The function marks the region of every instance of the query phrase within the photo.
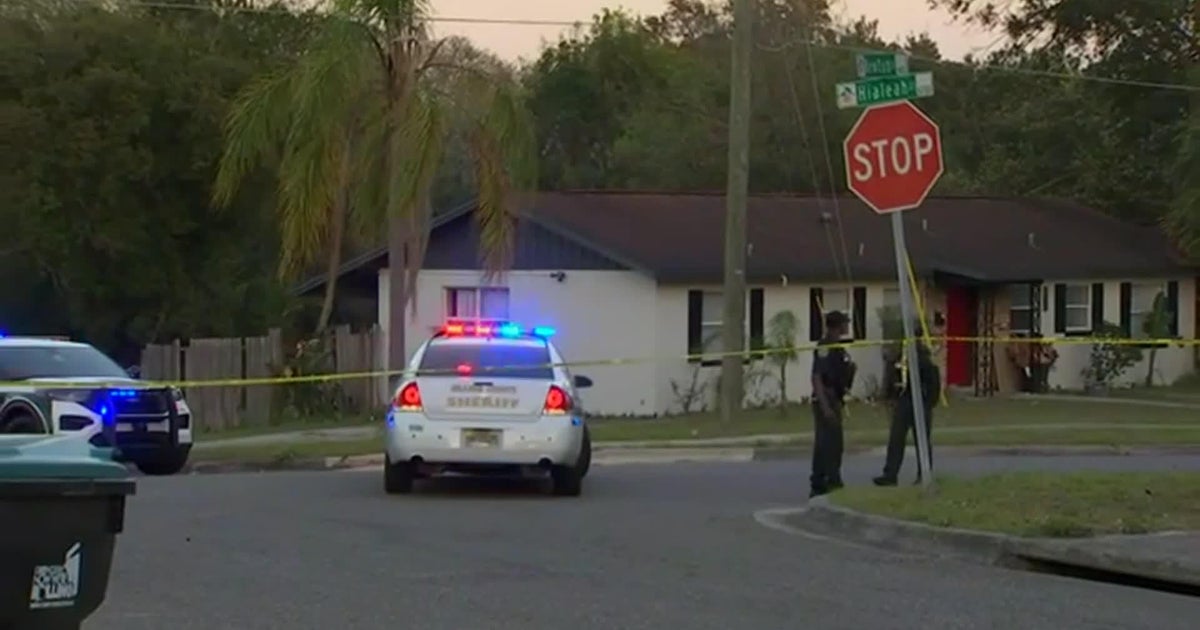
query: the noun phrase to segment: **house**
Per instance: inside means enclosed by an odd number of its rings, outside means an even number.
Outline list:
[[[606,414],[651,415],[679,411],[692,393],[694,410],[714,403],[716,363],[686,360],[689,349],[719,350],[725,200],[721,194],[582,191],[537,194],[522,204],[513,269],[497,284],[480,280],[477,229],[468,205],[441,216],[432,229],[427,256],[418,278],[417,309],[408,326],[409,353],[446,317],[502,318],[557,328],[556,342],[570,361],[624,360],[618,364],[580,366],[597,383],[584,401],[591,412]],[[1069,202],[1023,199],[945,197],[928,199],[920,209],[904,214],[910,254],[934,332],[952,337],[1042,336],[1052,340],[1088,335],[1108,321],[1135,337],[1159,293],[1172,310],[1171,332],[1189,340],[1196,336],[1196,269],[1179,263],[1157,229],[1133,226]],[[879,307],[899,304],[889,219],[875,215],[858,200],[763,194],[750,197],[747,223],[748,338],[760,338],[774,314],[789,309],[799,318],[801,344],[819,338],[821,312],[836,309],[852,314],[855,339],[880,339],[884,329]],[[1020,373],[1003,342],[951,342],[937,347],[947,385],[984,393],[1013,391],[1021,387]],[[373,305],[380,326],[388,322],[387,253],[381,249],[348,262],[341,271],[339,299]],[[1059,356],[1048,377],[1050,388],[1082,388],[1091,345],[1056,344]],[[1155,381],[1168,383],[1193,370],[1192,348],[1170,347],[1157,352]],[[878,346],[852,350],[860,367],[855,394],[870,396],[878,386],[883,361]],[[797,401],[809,395],[810,352],[789,366],[788,398]],[[777,381],[764,377],[748,386],[748,402],[763,401],[778,391]],[[1145,378],[1145,364],[1130,369],[1122,378],[1131,383]],[[319,293],[324,279],[315,278],[299,289]]]

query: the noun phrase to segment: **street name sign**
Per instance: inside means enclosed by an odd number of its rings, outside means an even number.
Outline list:
[[[934,94],[933,74],[929,72],[892,76],[874,76],[851,82],[838,83],[835,88],[838,108],[843,109],[869,106],[879,104],[928,97]]]
[[[860,79],[874,77],[905,75],[909,74],[909,59],[907,55],[900,53],[865,53],[857,55],[856,60],[857,75]]]

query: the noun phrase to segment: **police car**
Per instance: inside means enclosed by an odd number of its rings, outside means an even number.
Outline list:
[[[122,368],[102,352],[88,344],[36,338],[0,337],[0,433],[47,433],[80,432],[87,434],[91,444],[104,447],[115,446],[116,459],[133,463],[143,473],[151,475],[170,475],[179,472],[186,464],[192,446],[191,413],[181,391],[172,387],[156,387],[130,377]]]
[[[526,329],[510,322],[448,322],[417,350],[398,383],[386,420],[384,485],[388,494],[411,493],[415,479],[443,473],[478,474],[548,474],[555,495],[578,496],[591,462],[591,441],[576,390],[592,386],[590,378],[570,373],[550,338],[555,331],[545,327]]]

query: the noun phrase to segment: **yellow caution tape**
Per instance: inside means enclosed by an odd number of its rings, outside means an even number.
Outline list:
[[[374,378],[383,378],[405,374],[409,370],[379,370],[375,371],[268,377],[173,381],[137,380],[137,386],[191,388],[276,385],[327,382]],[[613,358],[532,365],[528,364],[474,368],[477,373],[510,369],[631,365],[667,361],[712,361],[731,356],[753,359],[761,359],[773,354],[789,351],[784,349],[761,349],[727,352],[689,354],[673,356]],[[941,336],[924,338],[925,342],[1002,343],[1024,344],[1081,345],[1105,344],[1128,346],[1169,346],[1186,347],[1200,344],[1199,339],[1124,339],[1104,337],[1066,337],[1044,338],[1014,337],[961,337]],[[17,388],[56,389],[60,388],[87,389],[130,387],[129,379],[115,379],[111,381],[98,381],[92,378],[87,381],[40,379],[36,382],[24,381],[0,381],[0,388],[8,389]],[[850,349],[882,346],[894,343],[911,343],[912,339],[898,340],[858,340],[822,345],[826,349],[839,348]],[[452,370],[419,370],[418,375],[455,375],[458,371]],[[808,351],[816,349],[819,344],[809,343],[795,346],[795,351]]]

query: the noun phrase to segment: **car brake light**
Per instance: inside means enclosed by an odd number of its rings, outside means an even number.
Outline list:
[[[551,385],[547,393],[544,404],[543,414],[548,415],[559,415],[568,413],[571,409],[572,403],[570,398],[566,391],[555,385]]]
[[[423,407],[419,388],[416,382],[410,382],[402,387],[393,401],[393,405],[403,411],[421,411]]]

